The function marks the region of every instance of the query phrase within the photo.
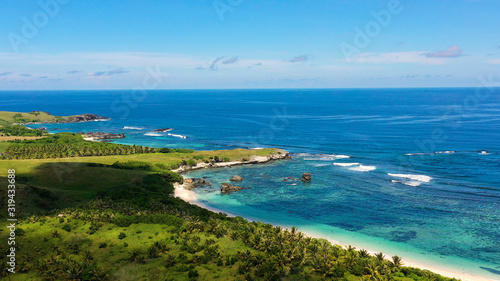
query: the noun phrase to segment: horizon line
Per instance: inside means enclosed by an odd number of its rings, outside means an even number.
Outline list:
[[[221,90],[225,91],[238,90],[342,90],[373,89],[458,89],[477,88],[481,86],[424,86],[420,87],[344,87],[332,88],[328,87],[320,88],[175,88],[153,89],[110,89],[14,89],[0,90],[0,92],[9,92],[32,91],[133,91],[137,90],[156,91],[179,91],[202,90]],[[500,88],[500,86],[494,86],[493,88]]]

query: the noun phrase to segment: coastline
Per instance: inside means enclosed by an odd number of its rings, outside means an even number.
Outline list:
[[[281,149],[277,149],[277,152],[273,154],[265,156],[252,156],[249,160],[245,161],[217,162],[219,163],[199,163],[195,166],[190,166],[184,165],[176,169],[172,170],[172,172],[182,174],[182,173],[194,170],[214,168],[221,168],[238,166],[245,165],[261,164],[266,163],[277,160],[291,159],[289,152]]]
[[[359,249],[365,249],[372,255],[381,251],[385,254],[386,258],[395,255],[397,255],[403,258],[403,265],[409,267],[413,267],[428,270],[446,277],[459,279],[463,281],[495,281],[495,279],[465,272],[457,271],[457,269],[451,269],[444,265],[440,265],[428,260],[428,262],[405,258],[405,256],[397,252],[383,251],[384,249],[380,249],[377,251],[364,247],[358,247],[358,244],[347,243],[339,241],[334,238],[325,238],[325,235],[316,231],[304,228],[299,226],[298,230],[308,236],[314,238],[326,239],[331,243],[345,247],[351,245]],[[195,192],[184,188],[186,184],[175,184],[174,196],[183,200],[188,203],[192,204],[216,213],[223,213],[230,217],[235,217],[239,216],[248,221],[262,221],[265,223],[269,223],[275,226],[290,228],[292,225],[261,220],[257,220],[247,216],[243,216],[213,207],[201,202]],[[182,172],[193,170],[208,168],[215,168],[228,167],[240,165],[264,163],[271,161],[271,160],[263,162],[252,163],[244,162],[227,162],[226,165],[191,167],[192,169],[183,170]]]

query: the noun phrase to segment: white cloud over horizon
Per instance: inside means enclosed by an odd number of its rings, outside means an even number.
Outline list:
[[[140,84],[148,69],[157,67],[172,74],[166,87],[193,88],[215,88],[219,85],[226,87],[273,87],[282,83],[284,87],[291,85],[310,87],[339,87],[369,85],[377,86],[376,81],[384,80],[387,85],[407,83],[401,79],[402,75],[413,75],[416,71],[422,78],[429,73],[442,80],[449,73],[454,73],[457,80],[465,76],[456,73],[456,67],[449,65],[452,60],[456,65],[467,63],[472,64],[477,58],[471,56],[450,60],[446,57],[430,56],[428,51],[408,51],[410,52],[364,53],[353,56],[349,63],[344,59],[316,59],[314,64],[310,63],[312,55],[298,55],[289,59],[286,54],[279,54],[279,59],[256,57],[223,56],[215,57],[192,56],[166,53],[124,52],[83,52],[52,54],[22,54],[0,53],[2,64],[0,85],[7,89],[28,87],[58,88],[129,88]],[[418,64],[417,70],[405,71],[396,64]],[[499,59],[481,62],[492,67],[500,63]],[[465,73],[471,67],[463,67],[460,71]],[[33,76],[20,77],[19,74],[29,74]],[[198,71],[201,70],[218,70],[216,71]],[[384,79],[380,78],[383,72]]]

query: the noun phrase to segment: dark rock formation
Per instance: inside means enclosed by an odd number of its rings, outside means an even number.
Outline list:
[[[301,180],[305,182],[309,182],[310,181],[312,177],[310,173],[304,173],[302,174],[302,178]]]
[[[230,193],[236,191],[242,190],[243,188],[239,186],[233,186],[232,184],[228,183],[222,183],[221,186],[221,193],[223,194]]]
[[[200,179],[194,178],[187,178],[189,179],[185,179],[185,189],[191,190],[196,188],[200,188],[206,186],[211,186],[211,183],[203,178],[198,178]]]
[[[100,120],[106,120],[110,119],[110,118],[99,116],[95,114],[80,114],[82,115],[78,115],[68,116],[69,117],[65,120],[60,121],[57,123],[71,123],[86,122]]]
[[[93,133],[95,132],[90,132],[88,133],[83,135],[85,139],[86,138],[92,138],[95,140],[114,139],[122,139],[126,137],[124,133],[117,134],[105,133],[101,132]]]
[[[173,130],[173,128],[163,128],[161,129],[156,129],[152,131],[154,132],[167,132]]]
[[[29,113],[44,113],[48,115],[53,115],[51,113],[44,111],[32,111]]]
[[[243,179],[243,177],[237,175],[233,175],[230,180],[233,181],[242,181]]]

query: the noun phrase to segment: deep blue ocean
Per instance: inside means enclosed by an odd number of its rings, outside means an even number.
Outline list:
[[[474,88],[442,88],[436,89],[228,90],[160,90],[143,93],[127,91],[32,91],[0,92],[0,110],[26,112],[36,110],[48,111],[54,115],[93,113],[113,118],[109,121],[72,124],[47,124],[50,132],[102,131],[126,134],[127,138],[116,142],[160,147],[191,148],[197,150],[268,147],[279,147],[291,152],[293,159],[259,166],[245,166],[226,169],[196,171],[187,175],[195,177],[207,176],[215,187],[237,173],[245,178],[241,185],[250,189],[223,196],[215,190],[197,190],[201,202],[207,205],[239,215],[276,224],[295,225],[300,229],[358,247],[400,255],[404,259],[432,261],[436,264],[445,264],[451,268],[500,280],[500,89]],[[287,176],[300,177],[303,172],[310,172],[313,178],[310,184],[297,181],[283,181]],[[157,128],[175,128],[167,133],[152,133]]]

